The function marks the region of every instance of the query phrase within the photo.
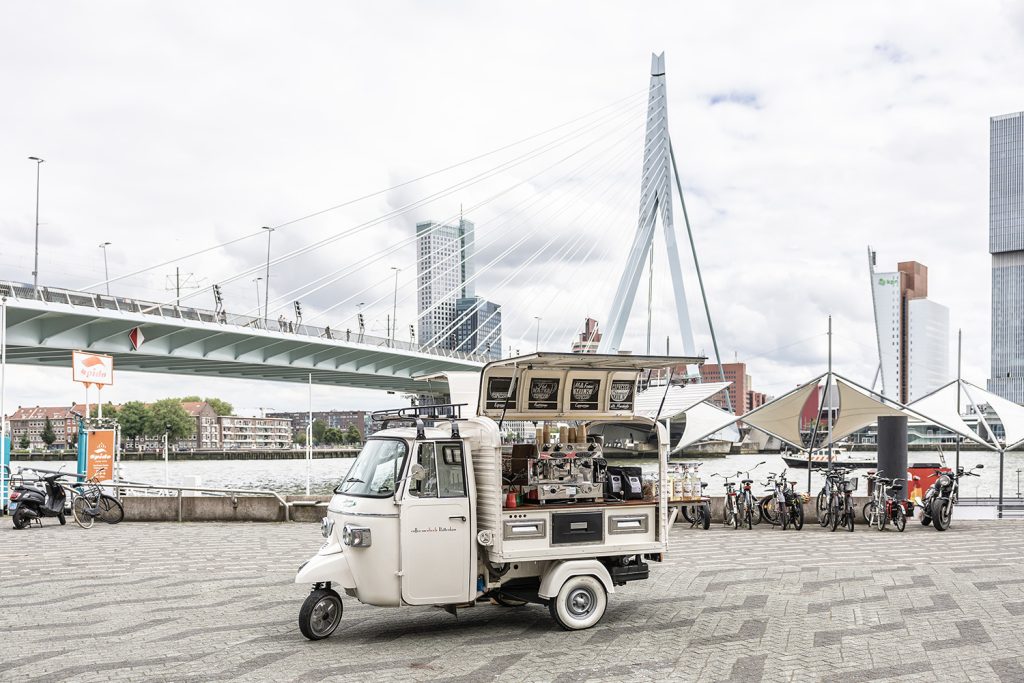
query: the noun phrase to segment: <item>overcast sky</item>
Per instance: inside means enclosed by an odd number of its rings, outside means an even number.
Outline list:
[[[950,307],[952,328],[965,330],[964,374],[979,385],[988,377],[990,281],[987,247],[988,117],[1024,109],[1024,12],[1020,3],[636,3],[562,2],[246,3],[93,2],[3,3],[0,13],[0,278],[30,283],[36,171],[30,155],[42,157],[40,281],[78,289],[104,280],[100,242],[109,241],[110,276],[123,275],[368,195],[530,137],[526,142],[445,172],[281,228],[273,236],[274,257],[369,223],[366,228],[273,267],[271,316],[285,312],[296,297],[333,327],[354,326],[355,304],[364,302],[370,331],[383,335],[391,305],[391,266],[401,267],[397,335],[405,339],[415,316],[414,250],[406,243],[417,221],[465,216],[477,222],[479,293],[505,305],[505,349],[533,350],[539,316],[541,348],[566,351],[585,314],[604,322],[636,223],[645,99],[651,51],[666,51],[670,126],[723,357],[747,361],[756,387],[776,395],[824,370],[826,316],[834,315],[836,368],[869,383],[877,363],[866,260],[866,245],[876,248],[882,271],[913,259],[929,266],[930,298]],[[116,401],[196,393],[224,397],[242,413],[305,408],[303,387],[122,373],[106,395]],[[223,281],[229,309],[247,313],[258,305],[251,273],[265,258],[266,241],[260,235],[179,264],[204,285]],[[15,366],[8,371],[8,404],[59,404],[83,398],[65,372]],[[655,262],[654,349],[682,352],[664,255]],[[113,292],[165,301],[172,264],[112,283]],[[381,393],[318,388],[318,408],[384,407],[395,400]],[[712,353],[690,259],[682,254],[699,352]],[[624,347],[643,351],[647,308],[644,284]],[[386,257],[312,292],[306,284],[387,250]],[[407,205],[501,165],[490,176],[410,210]],[[200,290],[190,303],[211,307],[210,293]]]

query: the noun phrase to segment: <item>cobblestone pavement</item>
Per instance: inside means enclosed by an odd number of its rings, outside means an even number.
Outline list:
[[[49,521],[43,528],[15,532],[6,518],[0,519],[0,603],[7,632],[0,642],[0,680],[347,680],[550,681],[672,680],[687,681],[1024,681],[1024,522],[958,522],[943,534],[913,523],[902,534],[892,531],[829,532],[810,525],[800,532],[756,528],[752,531],[675,529],[670,561],[652,565],[651,579],[618,589],[598,627],[574,633],[560,631],[542,606],[503,608],[489,605],[460,611],[458,618],[433,608],[386,609],[363,606],[346,597],[343,623],[332,638],[315,643],[303,639],[295,621],[308,587],[291,584],[295,568],[319,548],[319,529],[313,524],[124,524],[83,530]]]

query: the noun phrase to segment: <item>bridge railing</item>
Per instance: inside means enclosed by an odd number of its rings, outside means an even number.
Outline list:
[[[315,338],[349,342],[479,362],[487,362],[487,356],[440,348],[421,346],[417,344],[355,332],[350,329],[338,330],[329,326],[321,327],[305,324],[299,324],[281,319],[275,320],[214,310],[139,300],[138,299],[50,287],[34,287],[27,284],[0,280],[0,295],[15,300],[37,301],[62,304],[78,307],[145,315],[169,319],[186,320],[292,334]]]

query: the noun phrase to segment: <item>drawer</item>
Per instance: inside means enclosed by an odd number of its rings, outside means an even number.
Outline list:
[[[603,512],[599,511],[591,512],[564,512],[552,514],[552,545],[603,542],[604,534],[603,524],[604,518]]]

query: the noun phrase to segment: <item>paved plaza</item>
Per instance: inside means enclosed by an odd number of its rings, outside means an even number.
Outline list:
[[[15,532],[5,517],[0,522],[0,598],[6,633],[0,645],[0,680],[142,680],[365,681],[369,680],[554,681],[672,680],[687,681],[1024,681],[1024,522],[958,521],[943,534],[913,522],[903,534],[892,531],[829,532],[810,525],[799,533],[760,528],[736,531],[717,525],[707,532],[678,526],[673,532],[671,560],[652,567],[651,579],[617,589],[603,621],[592,630],[570,633],[559,630],[543,606],[462,609],[457,618],[434,608],[385,609],[363,606],[346,597],[343,623],[333,637],[313,644],[300,636],[295,617],[309,587],[291,584],[295,568],[319,548],[319,528],[312,524],[223,524],[127,523],[84,530],[49,520],[43,528]]]

